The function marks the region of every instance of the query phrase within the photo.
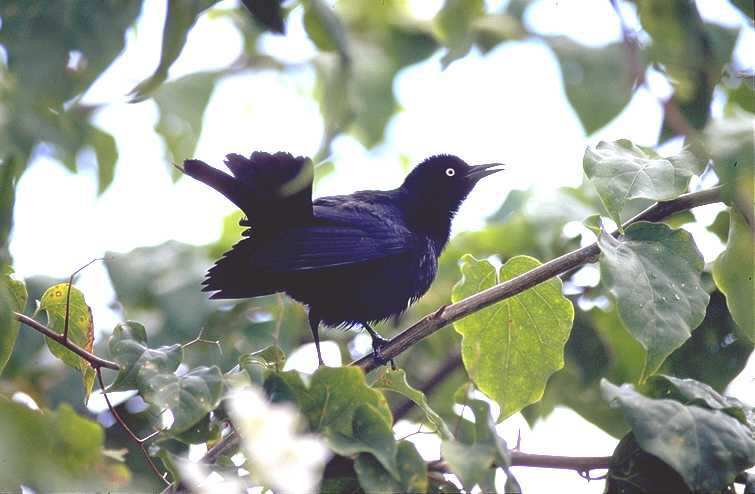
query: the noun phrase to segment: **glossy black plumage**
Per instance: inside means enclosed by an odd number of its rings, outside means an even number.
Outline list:
[[[273,154],[254,152],[249,159],[232,153],[225,161],[233,175],[229,175],[198,160],[184,161],[184,172],[216,189],[237,205],[246,215],[244,237],[209,270],[203,290],[214,292],[211,298],[236,299],[285,292],[296,300],[309,306],[310,322],[319,354],[318,326],[363,325],[373,337],[373,345],[378,353],[382,339],[368,325],[400,313],[427,291],[437,272],[437,259],[448,240],[452,217],[479,179],[496,171],[497,164],[470,166],[455,156],[441,155],[428,158],[414,169],[399,188],[387,191],[360,191],[349,195],[325,197],[312,201],[312,165],[308,159],[280,152]]]

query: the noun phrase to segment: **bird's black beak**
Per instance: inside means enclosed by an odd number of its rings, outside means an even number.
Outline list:
[[[466,177],[470,182],[475,183],[479,180],[484,177],[503,170],[504,165],[499,163],[491,163],[487,164],[477,165],[470,167],[466,175]]]

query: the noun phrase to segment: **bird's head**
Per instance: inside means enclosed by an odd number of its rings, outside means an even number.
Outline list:
[[[417,201],[414,206],[419,207],[427,212],[448,213],[448,219],[453,216],[461,204],[477,183],[482,178],[502,170],[503,164],[495,163],[479,165],[469,165],[461,159],[452,155],[437,155],[426,159],[412,170],[401,187],[413,201]]]

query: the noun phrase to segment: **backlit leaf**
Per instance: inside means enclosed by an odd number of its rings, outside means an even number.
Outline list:
[[[64,334],[66,315],[68,318],[68,339],[87,351],[92,352],[94,340],[93,322],[91,310],[86,303],[82,292],[66,283],[60,283],[51,287],[43,294],[39,304],[39,309],[46,312],[48,320],[48,327],[56,331],[60,334]],[[94,381],[94,372],[88,362],[60,344],[49,338],[45,338],[51,352],[68,365],[79,370],[82,374],[86,398],[91,392]],[[67,297],[70,288],[70,305],[67,315],[66,310]]]
[[[573,322],[574,312],[571,302],[561,294],[561,280],[553,279],[455,322],[453,327],[463,336],[462,356],[465,367],[479,389],[501,406],[500,421],[541,398],[547,381],[551,374],[562,367],[564,347]],[[456,302],[503,281],[511,279],[540,265],[534,258],[519,256],[510,259],[500,270],[500,279],[492,265],[487,261],[479,261],[466,254],[462,259],[462,278],[453,289],[452,300]]]

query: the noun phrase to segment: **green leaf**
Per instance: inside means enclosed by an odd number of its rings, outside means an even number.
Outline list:
[[[441,61],[444,68],[452,62],[466,55],[471,48],[474,42],[473,22],[485,14],[484,0],[446,0],[443,7],[437,15],[434,21],[439,37],[448,50]]]
[[[162,408],[170,409],[174,417],[174,421],[171,427],[171,432],[180,433],[188,429],[217,407],[223,391],[223,374],[217,366],[208,367],[200,366],[180,376],[170,373],[157,373],[147,378],[139,388],[140,393],[146,401]]]
[[[434,427],[441,439],[452,439],[453,435],[445,422],[430,406],[424,393],[409,385],[406,378],[406,374],[403,369],[395,370],[386,367],[373,384],[374,388],[392,391],[401,394],[412,401],[424,412],[427,419]]]
[[[704,130],[702,134],[702,141],[705,151],[704,155],[713,159],[715,172],[724,188],[724,198],[728,201],[736,201],[737,206],[741,208],[753,208],[755,193],[755,138],[752,131],[752,116],[743,111],[734,112],[729,118],[712,121]]]
[[[117,325],[108,343],[109,350],[114,360],[120,365],[121,369],[108,390],[138,389],[144,400],[162,409],[168,409],[172,412],[174,419],[171,429],[172,434],[180,434],[196,424],[218,405],[223,389],[223,375],[218,367],[197,367],[179,376],[174,373],[183,359],[183,348],[177,344],[154,349],[147,347],[146,331],[142,325],[133,321]]]
[[[733,4],[737,6],[747,18],[752,19],[755,15],[755,4],[749,0],[732,0]]]
[[[202,128],[203,118],[205,110],[218,78],[222,76],[224,72],[198,72],[180,78],[162,85],[154,94],[154,99],[158,106],[160,116],[155,128],[156,132],[161,135],[165,142],[168,153],[168,159],[174,163],[181,163],[186,159],[193,156]]]
[[[115,167],[118,157],[118,152],[116,142],[112,135],[96,127],[92,126],[90,128],[89,142],[93,148],[97,159],[98,171],[98,193],[103,193],[112,182],[114,177]]]
[[[334,452],[342,456],[353,456],[359,453],[368,453],[374,456],[385,469],[392,475],[395,480],[399,479],[398,465],[396,460],[397,450],[397,445],[390,425],[384,421],[384,417],[372,406],[368,404],[362,404],[355,409],[353,414],[351,435],[347,435],[336,432],[325,434],[328,445]]]
[[[239,365],[245,369],[250,366],[255,365],[280,372],[285,364],[286,356],[282,349],[274,344],[252,353],[242,354],[239,358]]]
[[[574,318],[574,310],[570,301],[561,294],[561,280],[552,279],[454,323],[454,328],[463,336],[462,356],[465,367],[479,389],[500,404],[502,420],[541,398],[547,381],[551,374],[563,366],[563,352]],[[500,281],[492,265],[486,261],[480,261],[466,254],[461,263],[462,278],[453,289],[452,300],[456,302],[501,282],[511,279],[540,265],[536,259],[525,256],[513,257],[500,269]],[[530,355],[538,355],[538,359],[532,360]]]
[[[13,209],[15,201],[15,185],[17,176],[25,163],[19,163],[19,159],[11,155],[8,156],[0,156],[0,266],[11,261],[7,249],[8,248],[7,241],[12,227],[13,219]],[[0,141],[0,146],[2,146],[2,141]]]
[[[652,398],[659,398],[672,399],[687,405],[694,405],[709,409],[722,411],[735,418],[755,432],[755,414],[751,408],[735,398],[721,395],[708,385],[693,379],[681,379],[666,375],[657,375],[650,378],[643,389],[646,395]]]
[[[665,71],[674,88],[672,100],[676,109],[680,111],[685,121],[694,129],[700,129],[704,127],[709,117],[713,91],[716,83],[720,80],[723,67],[730,60],[738,30],[703,22],[695,2],[683,0],[668,0],[664,2],[657,2],[650,0],[639,0],[637,4],[640,20],[644,29],[652,39],[650,46],[646,51],[652,60]],[[679,131],[670,124],[671,118],[666,111],[660,139],[666,139]]]
[[[129,94],[133,103],[145,100],[167,79],[169,69],[179,56],[186,42],[189,32],[201,13],[220,0],[184,0],[179,2],[169,2],[163,30],[161,57],[157,69],[149,78],[139,83]]]
[[[674,400],[648,398],[626,385],[619,388],[605,380],[600,384],[606,400],[611,401],[622,410],[640,447],[647,452],[658,457],[679,473],[691,490],[698,492],[717,492],[731,484],[737,474],[755,464],[755,442],[748,427],[726,413],[696,406],[686,406]]]
[[[300,398],[306,391],[306,387],[299,376],[295,371],[289,371],[287,372],[272,372],[264,381],[263,387],[270,401],[274,403],[289,402],[298,406]]]
[[[318,48],[323,51],[336,51],[345,60],[349,60],[349,49],[347,40],[345,27],[336,13],[330,6],[321,0],[307,0],[304,4],[305,6],[304,21],[304,27],[309,37]]]
[[[621,242],[605,232],[599,236],[598,243],[602,252],[600,264],[602,282],[615,296],[621,319],[631,334],[640,342],[647,352],[646,362],[643,374],[645,378],[656,371],[671,352],[682,345],[704,318],[709,296],[700,286],[700,275],[704,266],[703,259],[689,233],[683,230],[674,230],[663,224],[640,222],[628,226]]]
[[[66,317],[66,304],[70,288],[70,304],[68,314],[68,339],[87,351],[91,352],[93,348],[94,338],[93,322],[91,310],[86,303],[82,292],[66,283],[60,283],[48,288],[42,296],[38,308],[46,312],[48,320],[47,326],[60,334],[64,333]],[[86,398],[90,395],[93,385],[95,376],[94,371],[88,362],[63,346],[49,338],[44,338],[51,352],[69,366],[77,369],[81,372]]]
[[[595,48],[582,45],[565,36],[545,39],[558,57],[567,98],[577,114],[587,134],[591,134],[605,125],[618,115],[629,102],[633,94],[634,86],[630,65],[626,60],[626,48],[622,41]],[[644,73],[644,66],[639,69]]]
[[[687,190],[689,180],[693,174],[698,174],[704,169],[705,161],[697,158],[691,153],[684,151],[675,157],[663,158],[652,149],[637,146],[627,140],[622,139],[614,142],[601,141],[594,150],[588,147],[585,152],[583,163],[584,171],[595,187],[609,215],[617,224],[621,224],[621,212],[630,199],[643,198],[658,201],[673,199]]]
[[[121,368],[112,383],[108,388],[108,391],[119,391],[142,388],[154,376],[160,374],[171,374],[176,370],[183,359],[183,350],[180,344],[175,344],[154,349],[147,347],[147,338],[145,329],[141,324],[131,321],[116,325],[108,342],[109,353]]]
[[[354,466],[360,484],[364,491],[370,493],[418,493],[427,492],[428,487],[427,466],[413,444],[407,441],[399,441],[397,449],[397,458],[399,474],[398,482],[371,454],[360,454],[355,461]]]
[[[366,382],[363,371],[356,367],[344,367],[338,368],[320,367],[312,376],[309,388],[302,398],[301,405],[302,411],[307,418],[313,431],[321,432],[326,431],[339,432],[346,435],[352,434],[351,420],[355,411],[362,404],[372,405],[380,414],[388,425],[392,425],[392,416],[384,396],[380,392],[369,387]]]
[[[63,403],[56,412],[31,410],[25,406],[0,397],[0,449],[0,477],[4,490],[15,490],[21,484],[40,492],[60,491],[83,492],[108,491],[113,487],[108,477],[110,473],[103,452],[104,433],[99,424],[76,414],[70,406]]]
[[[450,470],[459,477],[459,479],[467,492],[471,490],[473,486],[479,483],[486,474],[493,467],[494,456],[490,446],[481,444],[469,445],[452,440],[442,442],[441,449],[441,455],[448,465]]]
[[[710,300],[706,309],[706,316],[700,326],[694,330],[691,337],[665,360],[658,372],[685,378],[691,378],[705,383],[720,391],[724,390],[728,385],[745,367],[754,347],[753,343],[743,335],[732,318],[726,306],[726,299],[720,291],[716,290],[710,294]],[[644,364],[644,350],[641,349],[640,365]],[[611,379],[616,382],[629,382],[629,380]]]
[[[720,254],[713,266],[713,277],[717,286],[726,296],[727,305],[733,318],[743,333],[751,342],[755,342],[755,283],[752,276],[755,271],[755,249],[752,229],[747,224],[741,213],[732,207],[729,214],[730,220],[727,245],[726,250]]]
[[[20,322],[15,319],[13,312],[23,312],[26,305],[28,295],[25,282],[12,279],[9,274],[0,273],[0,374],[1,374],[10,357],[13,350],[20,326]]]

